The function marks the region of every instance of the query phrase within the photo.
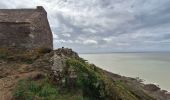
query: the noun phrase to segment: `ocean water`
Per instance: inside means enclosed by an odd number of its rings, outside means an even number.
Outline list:
[[[111,72],[116,73],[121,75],[135,78],[138,77],[144,80],[144,83],[153,83],[157,85],[163,89],[170,91],[170,53],[113,53],[109,54],[80,54],[80,58],[81,57],[96,65],[101,68]]]

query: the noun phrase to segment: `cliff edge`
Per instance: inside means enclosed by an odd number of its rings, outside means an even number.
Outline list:
[[[12,59],[7,55],[0,54],[0,100],[170,100],[168,92],[162,90],[158,87],[152,84],[148,84],[146,85],[140,82],[140,80],[122,76],[108,72],[99,68],[93,64],[88,63],[87,61],[79,57],[77,53],[67,48],[61,48],[56,50],[50,51],[39,52],[38,56],[35,57],[31,56],[24,56],[20,59],[14,59],[17,55],[12,55]]]

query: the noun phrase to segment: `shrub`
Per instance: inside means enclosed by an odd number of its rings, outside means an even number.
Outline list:
[[[15,100],[88,100],[90,99],[85,99],[82,95],[78,90],[66,92],[64,93],[60,93],[57,87],[50,83],[48,79],[48,78],[45,79],[37,81],[29,80],[31,79],[26,80],[22,80],[18,82],[18,86],[17,87],[14,91],[13,93],[14,99]]]
[[[77,86],[78,86],[83,89],[83,93],[85,97],[88,97],[94,100],[100,100],[105,98],[106,94],[104,89],[105,89],[104,83],[100,76],[100,74],[96,69],[94,65],[86,63],[86,62],[81,60],[81,61],[74,59],[70,59],[66,61],[67,65],[68,66],[69,66],[73,67],[76,71],[78,75],[77,80]]]
[[[39,84],[38,82],[30,80],[21,80],[23,81],[19,81],[17,89],[14,92],[14,98],[17,100],[33,100],[37,98],[39,98],[40,100],[44,99],[42,100],[55,100],[58,94],[58,92],[57,88],[56,88],[45,80],[41,83],[43,84]]]

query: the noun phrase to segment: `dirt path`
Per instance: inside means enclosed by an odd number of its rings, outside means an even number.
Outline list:
[[[4,78],[0,79],[0,100],[11,100],[12,98],[12,93],[11,92],[15,87],[18,81],[22,79],[26,79],[26,78],[35,76],[41,72],[35,71],[32,72],[29,72],[17,74],[16,75],[8,76]]]

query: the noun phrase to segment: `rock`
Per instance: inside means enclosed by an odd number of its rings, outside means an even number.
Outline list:
[[[76,58],[79,58],[78,54],[76,52],[72,51],[72,49],[61,47],[63,48],[60,48],[54,51],[54,54],[56,54],[60,56],[64,56]]]
[[[58,86],[62,87],[66,85],[71,88],[75,86],[75,84],[77,76],[75,71],[72,67],[71,69],[71,66],[67,66],[66,63],[67,59],[72,58],[79,58],[78,54],[72,51],[72,49],[70,49],[62,47],[63,48],[58,49],[54,51],[53,50],[53,55],[51,59],[52,59],[53,63],[51,67],[51,73],[50,75],[51,77],[55,82]]]
[[[153,84],[146,84],[144,87],[144,89],[152,92],[153,91],[159,91],[161,89],[159,87]]]

